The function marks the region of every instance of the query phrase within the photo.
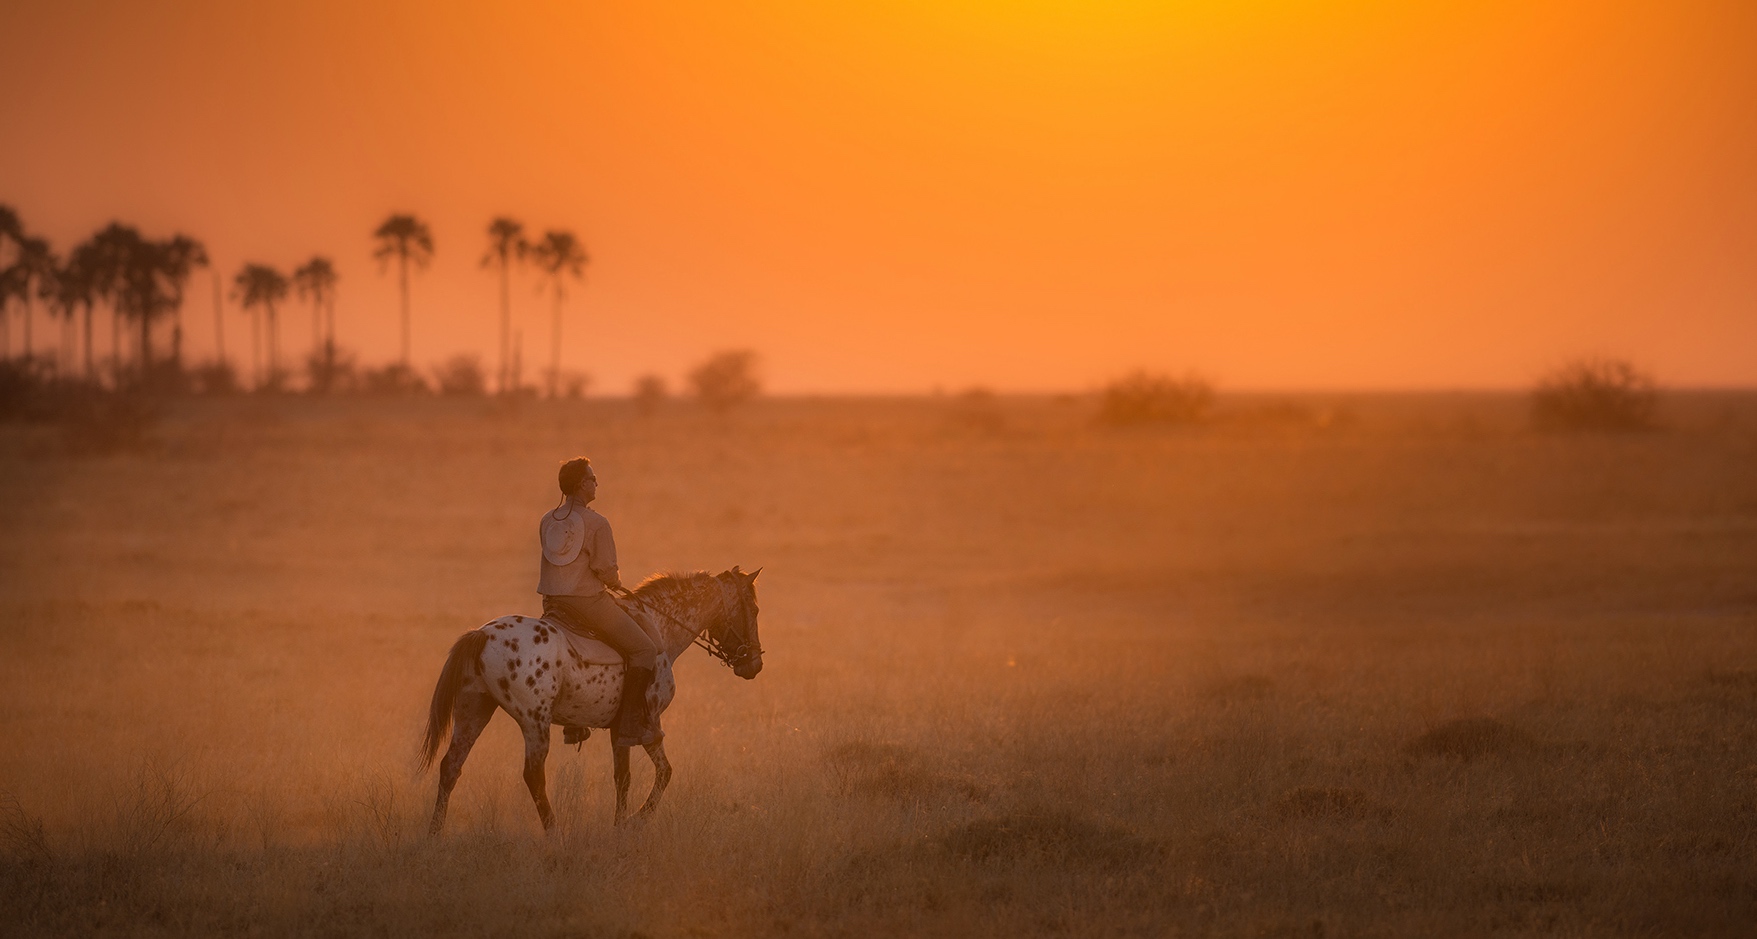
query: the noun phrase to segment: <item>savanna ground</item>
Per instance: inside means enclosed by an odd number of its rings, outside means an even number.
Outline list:
[[[1220,417],[1202,428],[1094,427],[1090,400],[763,401],[721,420],[680,403],[643,417],[625,402],[228,400],[176,405],[137,448],[94,455],[45,425],[0,427],[0,918],[9,934],[674,936],[805,935],[1662,935],[1746,933],[1757,919],[1757,395],[1674,395],[1658,432],[1616,436],[1534,435],[1514,395],[1222,400]],[[500,613],[534,611],[535,517],[554,500],[554,466],[577,452],[594,457],[627,572],[759,565],[766,671],[748,683],[694,651],[679,664],[680,697],[665,719],[677,778],[656,820],[614,831],[605,738],[553,750],[548,769],[562,824],[545,839],[521,782],[515,727],[500,714],[467,764],[443,839],[424,837],[434,778],[415,773],[416,736],[445,651],[460,632]],[[651,770],[635,755],[637,798]]]

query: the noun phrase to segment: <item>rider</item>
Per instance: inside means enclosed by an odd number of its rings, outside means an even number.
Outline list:
[[[649,705],[647,692],[654,679],[657,648],[646,632],[636,624],[606,590],[622,590],[611,528],[606,518],[587,506],[596,497],[597,479],[588,459],[581,457],[562,463],[557,480],[564,497],[560,505],[545,514],[539,525],[542,554],[538,591],[543,597],[544,614],[574,631],[591,634],[615,648],[627,663],[621,702],[613,726],[613,743],[617,746],[652,745],[663,738],[657,715]]]

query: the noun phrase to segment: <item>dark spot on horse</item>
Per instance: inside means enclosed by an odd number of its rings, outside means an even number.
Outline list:
[[[510,680],[505,676],[503,676],[499,679],[498,684],[503,692],[510,690]]]
[[[536,685],[536,681],[534,676],[527,676],[526,681],[527,686],[534,689]]]

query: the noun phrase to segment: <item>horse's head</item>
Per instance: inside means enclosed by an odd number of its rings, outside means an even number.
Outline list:
[[[738,676],[745,679],[752,679],[761,671],[763,664],[758,629],[758,609],[753,581],[761,570],[745,573],[735,566],[730,570],[716,575],[716,579],[729,588],[734,598],[726,616],[708,629],[710,640]]]

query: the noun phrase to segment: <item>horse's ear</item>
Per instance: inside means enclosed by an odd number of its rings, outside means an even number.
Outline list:
[[[747,573],[746,578],[747,582],[755,583],[753,582],[762,569],[762,567],[760,567],[754,571]]]
[[[735,564],[730,568],[729,573],[737,575],[742,575],[743,573],[740,569],[739,565]]]

